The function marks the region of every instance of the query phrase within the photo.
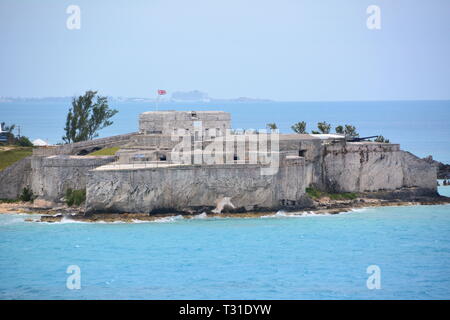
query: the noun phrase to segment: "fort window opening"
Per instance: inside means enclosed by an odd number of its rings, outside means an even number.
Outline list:
[[[159,160],[162,161],[166,161],[167,160],[166,155],[163,154],[159,156]]]
[[[306,155],[306,151],[308,150],[299,150],[298,155],[300,157],[305,157]]]
[[[234,155],[233,158],[235,161],[240,159],[238,157],[237,155],[236,155]]]

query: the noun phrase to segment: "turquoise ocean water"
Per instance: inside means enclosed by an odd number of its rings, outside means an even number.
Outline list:
[[[263,129],[268,122],[276,122],[282,133],[291,132],[290,128],[293,123],[304,120],[308,123],[308,130],[314,130],[318,121],[326,121],[335,126],[341,124],[354,124],[362,136],[383,135],[395,143],[400,143],[403,149],[410,151],[422,157],[433,155],[435,159],[443,162],[450,163],[450,101],[403,101],[387,102],[281,102],[259,103],[243,103],[219,102],[203,104],[194,103],[186,104],[165,103],[160,105],[160,110],[220,110],[231,112],[232,116],[233,127],[247,129]],[[65,118],[71,101],[66,102],[28,102],[0,103],[0,121],[20,125],[23,134],[33,139],[40,138],[55,143],[62,141]],[[101,131],[100,137],[137,131],[139,113],[146,111],[155,110],[154,104],[139,102],[123,102],[109,104],[120,112],[114,117],[114,125]]]
[[[202,216],[192,220],[173,217],[147,223],[74,223],[70,221],[53,224],[26,222],[27,215],[0,214],[0,299],[310,299],[450,299],[450,205],[435,206],[390,207],[363,209],[338,215],[314,216],[300,213],[295,217],[286,217],[281,213],[263,218],[241,219],[206,219]],[[438,160],[450,163],[450,101],[418,101],[414,102],[262,103],[180,104],[163,104],[160,109],[191,110],[222,110],[232,112],[233,128],[264,128],[267,122],[276,122],[283,132],[289,132],[290,124],[303,120],[308,121],[310,131],[313,123],[325,120],[334,125],[348,123],[356,125],[362,135],[382,134],[409,151],[421,156],[433,155]],[[49,139],[53,143],[60,141],[68,104],[28,102],[24,103],[0,103],[0,121],[19,124],[23,134],[33,138]],[[113,126],[102,131],[102,136],[136,131],[138,113],[153,109],[150,103],[120,103],[112,105],[119,110]],[[381,290],[369,290],[366,286],[368,265],[378,265],[381,271]],[[81,270],[81,290],[66,289],[68,265],[78,265]],[[450,187],[440,187],[441,194],[450,196]]]
[[[213,219],[200,217],[192,220],[175,217],[147,223],[74,223],[70,221],[52,224],[25,222],[26,215],[0,215],[0,299],[256,299],[450,299],[450,205],[437,206],[385,207],[358,210],[338,215],[311,216],[307,214],[289,218],[280,214],[248,219],[236,218]],[[369,290],[366,285],[367,275],[366,270],[369,265],[378,265],[381,271],[381,290]],[[81,271],[81,290],[66,289],[67,270],[68,265],[78,265]],[[450,187],[440,187],[441,194],[450,195]]]

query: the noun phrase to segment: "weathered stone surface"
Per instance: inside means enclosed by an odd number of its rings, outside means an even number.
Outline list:
[[[16,162],[10,166],[0,171],[0,199],[16,199],[21,193],[23,188],[29,186],[31,182],[31,157],[27,157]]]
[[[450,179],[450,166],[449,164],[445,164],[441,162],[434,160],[432,156],[431,155],[422,159],[427,162],[427,163],[436,167],[437,169],[437,173],[438,179]]]
[[[62,156],[40,157],[33,156],[31,164],[32,169],[31,182],[31,186],[34,193],[38,196],[44,199],[54,201],[60,201],[68,188],[77,189],[84,189],[86,185],[86,175],[88,171],[97,167],[114,161],[115,156]]]
[[[398,145],[385,144],[355,143],[349,143],[343,147],[331,146],[327,147],[323,161],[323,179],[324,183],[330,191],[339,192],[369,192],[383,190],[395,190],[404,187],[419,187],[432,190],[436,190],[436,170],[424,161],[407,152],[401,151]]]
[[[86,154],[92,151],[110,147],[121,146],[127,143],[134,137],[139,133],[129,133],[125,134],[102,138],[79,142],[75,143],[67,144],[56,146],[51,146],[36,148],[33,149],[33,155],[43,157],[43,156],[62,155],[75,155],[81,153],[82,154]]]
[[[157,210],[194,211],[207,208],[214,209],[221,200],[228,198],[234,208],[242,208],[248,211],[279,207],[282,201],[291,205],[295,206],[298,201],[304,201],[303,197],[305,187],[303,177],[305,168],[297,163],[280,167],[278,173],[274,175],[261,175],[261,166],[257,165],[242,164],[199,166],[176,166],[161,168],[155,168],[119,170],[102,170],[98,169],[90,171],[87,186],[87,211],[126,212],[153,212]],[[304,160],[299,158],[296,160],[301,162]]]
[[[219,136],[224,134],[226,130],[230,128],[231,121],[231,117],[229,113],[221,111],[154,111],[150,112],[145,112],[139,115],[139,130],[141,133],[170,135],[179,130],[191,132],[200,130],[200,135],[211,136]]]

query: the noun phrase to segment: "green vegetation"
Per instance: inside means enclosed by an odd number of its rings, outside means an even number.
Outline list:
[[[387,139],[380,135],[381,136],[379,136],[374,140],[375,142],[386,143],[390,143],[389,139]]]
[[[32,188],[26,187],[25,188],[24,187],[20,196],[19,195],[19,199],[20,201],[29,202],[33,202],[36,197],[34,195],[31,189]]]
[[[0,203],[16,203],[20,201],[19,199],[0,199]]]
[[[28,156],[31,156],[32,152],[32,148],[30,147],[17,147],[13,146],[11,147],[0,147],[0,171],[11,165],[16,162]]]
[[[324,134],[329,134],[331,129],[331,125],[324,121],[325,122],[319,122],[317,126],[320,132]]]
[[[351,125],[345,125],[345,127],[344,132],[346,136],[355,137],[359,137],[359,135],[356,130],[356,127]]]
[[[5,121],[4,123],[3,121],[1,124],[0,122],[1,131],[5,132],[12,133],[15,128],[15,124],[9,125],[11,126],[6,125]]]
[[[266,124],[267,129],[272,132],[278,129],[278,128],[276,124],[277,123],[270,123]]]
[[[329,193],[321,191],[315,188],[306,188],[306,193],[313,199],[318,199],[324,197],[328,197],[333,200],[352,200],[357,198],[359,196],[355,193]]]
[[[344,134],[348,137],[353,137],[351,138],[359,137],[359,135],[356,130],[356,127],[351,125],[347,125],[343,126],[342,125],[338,125],[335,129],[336,133],[340,134]],[[318,130],[313,130],[312,129],[311,134],[329,134],[331,131],[331,124],[328,123],[324,121],[323,122],[319,122],[317,125]],[[301,134],[307,134],[306,127],[307,125],[305,121],[303,121],[295,124],[291,127],[294,132]]]
[[[0,123],[2,140],[2,142],[0,142],[0,145],[5,146],[11,146],[15,145],[25,147],[32,147],[33,145],[29,138],[25,136],[20,136],[16,137],[13,132],[15,130],[16,126],[15,124],[10,125],[6,125],[6,124],[7,123],[4,122]],[[19,134],[20,132],[20,126],[19,128]]]
[[[116,153],[120,148],[118,147],[113,147],[109,148],[106,148],[93,152],[87,155],[98,156],[106,156],[115,155]]]
[[[340,125],[335,128],[335,132],[338,134],[344,134],[344,129],[342,125]]]
[[[101,96],[97,96],[97,91],[87,91],[84,95],[72,100],[72,106],[69,110],[66,120],[65,133],[63,139],[65,143],[71,143],[90,140],[98,136],[98,131],[113,124],[109,119],[113,117],[118,111],[113,109],[109,109],[107,97]],[[94,98],[96,98],[96,102],[94,103]]]
[[[21,136],[21,137],[16,139],[16,143],[18,146],[25,147],[33,147],[33,143],[25,136]]]
[[[81,189],[77,190],[77,189],[74,190],[70,188],[66,190],[65,197],[66,204],[69,206],[74,206],[72,205],[79,206],[86,201],[86,191],[85,189]]]
[[[299,134],[306,134],[306,122],[304,121],[302,121],[297,123],[292,126],[291,125],[291,129],[295,132]]]

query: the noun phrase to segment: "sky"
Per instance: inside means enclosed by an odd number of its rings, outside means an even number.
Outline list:
[[[201,90],[216,98],[251,97],[287,101],[412,100],[450,99],[450,0],[188,0],[123,0],[69,0],[0,0],[0,96],[23,97],[75,96],[89,89],[98,90],[101,95],[154,98],[157,89],[165,89],[170,93],[176,91]],[[381,29],[370,30],[365,23],[370,15],[366,11],[371,4],[380,7]],[[80,7],[80,29],[67,29],[67,20],[71,15],[65,12],[70,4]]]

